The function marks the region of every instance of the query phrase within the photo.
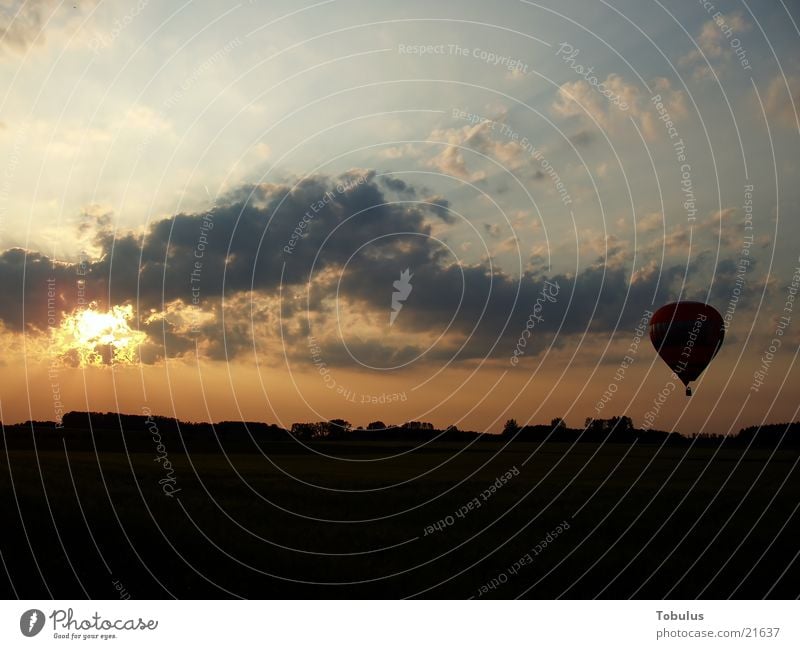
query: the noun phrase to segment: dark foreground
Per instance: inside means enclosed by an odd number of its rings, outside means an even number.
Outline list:
[[[0,450],[0,549],[4,566],[0,571],[0,593],[7,598],[207,598],[398,598],[402,597],[453,598],[698,598],[796,598],[800,593],[797,450],[678,447],[636,444],[515,443],[510,446],[499,440],[430,444],[420,448],[398,442],[312,443],[309,451],[290,441],[262,444],[263,453],[185,452],[176,439],[163,448],[160,461],[156,449],[107,448],[97,453],[88,445],[60,438],[58,445]]]

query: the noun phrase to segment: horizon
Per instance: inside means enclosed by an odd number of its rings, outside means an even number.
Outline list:
[[[349,424],[349,430],[356,431],[362,430],[380,433],[388,430],[409,428],[414,429],[420,424],[433,426],[431,430],[440,432],[452,429],[453,425],[439,425],[433,422],[409,420],[401,423],[382,422],[380,419],[358,423],[335,417],[326,420],[314,421],[294,421],[286,425],[277,422],[265,420],[218,420],[214,421],[194,420],[181,420],[169,415],[150,412],[135,413],[131,412],[69,411],[63,415],[76,415],[124,417],[133,417],[145,419],[154,418],[164,419],[184,425],[204,425],[215,426],[223,424],[255,424],[278,427],[283,430],[290,431],[294,425],[343,422]],[[737,430],[724,433],[713,431],[700,431],[688,433],[677,430],[666,430],[647,427],[639,428],[636,421],[631,419],[632,429],[636,431],[660,433],[674,433],[689,439],[695,436],[702,435],[716,437],[734,437],[742,431],[754,428],[800,425],[800,421],[762,422],[749,424],[745,423]],[[498,436],[503,435],[505,427],[513,421],[520,429],[528,427],[535,428],[554,428],[554,421],[522,422],[511,417],[500,430],[494,431],[455,427],[459,432]],[[65,430],[72,427],[64,424],[63,419],[58,421],[54,420],[29,420],[10,422],[0,420],[0,427],[7,427],[46,424],[52,424],[55,430]],[[557,417],[567,430],[582,430],[587,431],[592,427],[585,420],[583,425],[572,426],[565,419]],[[623,418],[627,415],[607,413],[604,417],[595,417],[593,421],[607,422]],[[369,426],[378,423],[384,423],[386,427],[370,429]]]

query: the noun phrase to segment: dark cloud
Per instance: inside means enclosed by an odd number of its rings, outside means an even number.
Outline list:
[[[177,215],[170,219],[154,223],[143,237],[130,233],[114,238],[111,232],[102,232],[97,242],[107,254],[91,268],[93,273],[108,278],[112,302],[138,299],[141,306],[158,308],[174,300],[191,301],[193,288],[202,304],[211,303],[222,297],[252,290],[276,294],[282,278],[284,284],[305,284],[312,274],[345,264],[349,256],[360,246],[369,244],[371,252],[391,257],[398,244],[396,232],[430,233],[430,219],[442,218],[444,208],[440,203],[400,202],[389,203],[369,172],[361,176],[346,176],[336,179],[317,177],[304,179],[295,186],[239,188],[233,201],[215,206],[206,213]]]
[[[375,261],[367,257],[354,259],[341,279],[340,291],[350,300],[360,300],[369,309],[389,311],[392,282],[403,268],[412,268],[414,288],[397,320],[398,330],[414,333],[431,340],[447,329],[450,335],[447,344],[433,350],[428,358],[437,359],[455,357],[460,360],[489,357],[509,357],[533,313],[537,313],[532,336],[526,340],[525,356],[535,355],[545,349],[572,343],[578,334],[609,334],[616,331],[629,332],[636,328],[644,312],[679,298],[707,301],[723,312],[735,286],[735,262],[725,259],[714,268],[710,255],[701,255],[686,268],[685,264],[667,265],[650,273],[633,276],[623,263],[609,260],[619,251],[610,248],[608,258],[599,258],[578,273],[550,273],[542,266],[516,277],[497,269],[491,270],[488,263],[458,266],[444,256],[424,255],[419,251],[412,257]],[[755,296],[752,287],[741,290],[743,302]],[[714,281],[709,295],[708,282],[712,276]]]
[[[380,178],[381,184],[387,188],[399,194],[403,194],[409,197],[413,197],[416,196],[416,192],[415,188],[404,181],[400,179],[385,175]]]
[[[410,265],[414,273],[414,289],[397,321],[400,329],[423,334],[432,339],[447,328],[458,347],[464,345],[457,355],[460,360],[490,356],[509,356],[529,317],[534,312],[539,316],[533,328],[534,334],[526,344],[527,355],[534,354],[550,346],[559,346],[568,335],[584,332],[606,332],[638,322],[645,304],[650,304],[653,284],[628,286],[629,277],[623,268],[606,268],[599,263],[573,277],[563,274],[527,273],[518,279],[497,270],[491,272],[486,264],[470,266],[445,265],[431,259],[427,264]],[[347,272],[342,281],[342,291],[351,299],[361,299],[376,309],[388,307],[392,282],[402,264],[395,264],[391,272],[387,266],[374,267],[366,260]],[[432,358],[450,357],[453,353],[453,344],[433,352]]]
[[[577,146],[587,146],[591,144],[595,141],[597,136],[594,132],[584,129],[583,129],[569,136],[570,141]]]
[[[45,328],[53,314],[75,308],[79,280],[86,299],[108,304],[133,304],[139,315],[136,325],[150,336],[142,354],[144,361],[193,352],[196,344],[210,358],[225,359],[253,351],[254,339],[283,340],[289,357],[308,357],[307,334],[326,340],[326,363],[363,363],[383,367],[400,364],[416,357],[442,336],[425,358],[509,357],[538,302],[540,315],[526,349],[528,357],[550,346],[565,344],[573,334],[606,332],[634,327],[648,307],[677,298],[687,271],[682,265],[666,266],[659,272],[638,273],[633,280],[613,250],[576,274],[554,274],[535,264],[518,278],[486,263],[459,264],[445,245],[431,236],[434,222],[451,222],[448,202],[440,197],[424,200],[387,200],[385,179],[378,180],[372,170],[335,177],[313,176],[293,184],[241,186],[204,213],[182,214],[151,224],[143,234],[129,232],[115,236],[102,214],[96,222],[95,245],[103,252],[98,259],[84,264],[57,262],[40,253],[14,249],[0,253],[0,272],[7,282],[0,303],[0,318],[9,329]],[[701,256],[689,270],[689,277],[716,277],[713,298],[724,301],[733,289],[736,269],[725,259],[715,269],[709,256]],[[340,336],[326,329],[341,316],[347,323],[367,315],[387,328],[379,338],[359,338],[345,329]],[[412,273],[412,288],[392,329],[388,323],[395,283],[406,268]],[[189,336],[185,314],[193,301],[206,315]],[[283,331],[263,304],[279,297]],[[557,293],[545,299],[541,291],[557,285]],[[683,297],[697,297],[703,290],[693,284],[694,296],[684,289]],[[413,194],[407,189],[395,184],[392,191]],[[145,318],[164,311],[164,317]]]
[[[412,262],[441,254],[424,246],[433,221],[450,219],[447,201],[438,196],[427,201],[411,200],[388,201],[375,179],[375,171],[349,172],[335,179],[321,176],[306,178],[293,185],[257,185],[241,187],[204,213],[182,214],[151,224],[145,233],[116,233],[109,227],[110,215],[100,214],[90,220],[95,233],[94,244],[101,252],[98,259],[75,264],[56,261],[38,252],[13,249],[0,253],[0,271],[8,286],[0,302],[0,318],[9,329],[19,330],[26,326],[45,329],[54,315],[56,320],[77,306],[79,280],[86,302],[95,301],[101,305],[133,303],[140,314],[163,311],[170,303],[192,304],[193,298],[202,310],[214,313],[219,323],[223,299],[250,292],[277,296],[281,284],[301,286],[326,269],[343,267],[354,252],[363,247],[372,258],[390,261],[408,253]],[[140,324],[152,338],[181,353],[193,346],[169,324]],[[200,334],[211,341],[211,354],[224,358],[225,350],[216,346],[221,337],[218,323],[200,326]],[[233,326],[225,343],[229,353],[247,345],[247,337]],[[396,233],[417,235],[411,245]],[[412,195],[408,187],[402,193]]]
[[[494,238],[499,238],[501,231],[500,226],[497,224],[484,223],[483,226],[484,229],[488,235]]]
[[[87,300],[100,299],[103,294],[103,283],[96,278],[86,281],[88,266],[59,262],[38,252],[13,248],[0,252],[0,275],[3,279],[4,285],[0,300],[0,318],[6,327],[13,330],[21,330],[26,323],[44,331],[48,325],[48,311],[54,320],[49,324],[57,324],[62,311],[70,311],[79,297],[79,281],[85,281],[80,287]]]

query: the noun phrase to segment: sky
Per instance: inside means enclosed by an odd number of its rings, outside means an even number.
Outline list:
[[[57,420],[67,410],[154,412],[190,421],[257,420],[282,424],[342,417],[356,425],[417,421],[497,432],[510,417],[522,424],[624,415],[657,429],[732,434],[747,425],[798,420],[800,242],[798,221],[800,56],[797,6],[782,2],[403,2],[336,0],[316,2],[71,2],[0,0],[0,343],[0,420]],[[692,299],[713,305],[726,321],[725,343],[688,400],[647,339],[648,318],[660,305]]]

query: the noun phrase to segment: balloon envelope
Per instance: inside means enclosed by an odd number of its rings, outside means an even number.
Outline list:
[[[658,309],[653,315],[650,321],[650,337],[653,345],[661,357],[685,385],[697,379],[716,355],[724,339],[724,323],[722,317],[713,307],[701,302],[682,301],[668,304]]]

